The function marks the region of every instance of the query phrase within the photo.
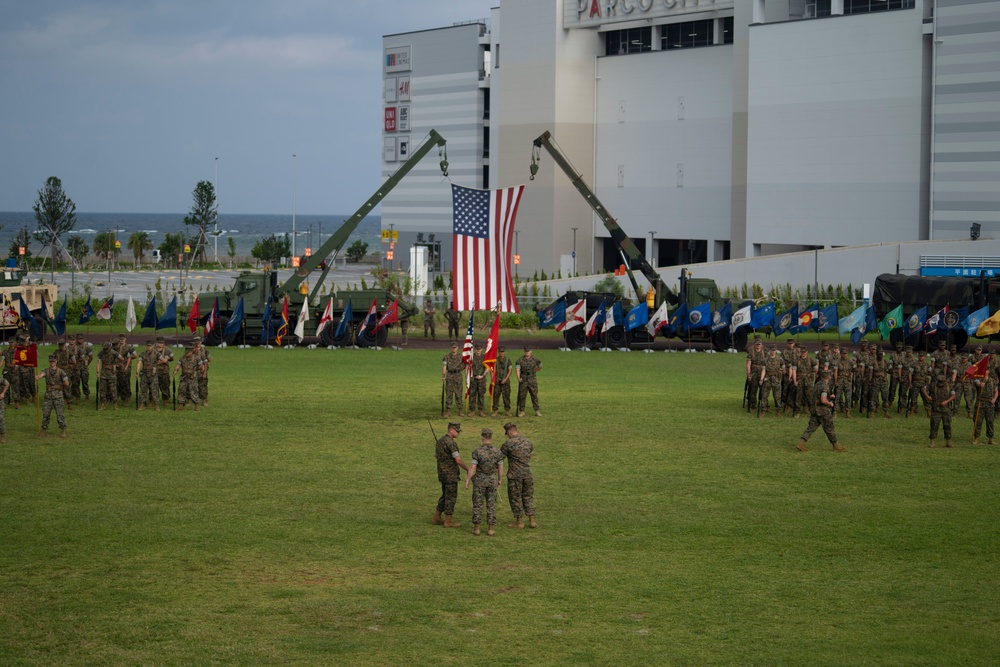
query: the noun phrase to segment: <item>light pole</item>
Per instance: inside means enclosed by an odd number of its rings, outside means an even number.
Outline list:
[[[518,257],[518,262],[515,266],[515,278],[518,278],[519,257],[518,242],[519,230],[515,230],[515,253]]]
[[[218,204],[219,200],[218,181],[218,165],[219,157],[214,157],[215,167],[215,181],[214,185],[216,202],[215,203],[216,212],[215,221],[215,227],[214,252],[215,262],[218,263],[217,243],[218,239]]]
[[[649,260],[651,265],[655,266],[654,239],[656,231],[649,231],[650,237]]]
[[[297,155],[292,153],[293,161],[293,166],[292,193],[293,197],[292,224],[292,256],[297,258],[296,245],[296,169]]]
[[[578,228],[573,226],[572,230],[573,234],[572,267],[574,278],[576,274],[576,237]]]

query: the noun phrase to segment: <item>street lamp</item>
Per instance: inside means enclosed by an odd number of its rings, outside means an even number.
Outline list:
[[[515,230],[515,255],[519,256],[518,244],[518,240],[519,230]],[[515,264],[515,278],[519,277],[518,276],[519,258],[518,259],[518,264]]]
[[[216,228],[214,234],[215,238],[214,251],[215,262],[218,263],[217,242],[219,233],[218,226],[218,210],[219,202],[218,179],[218,165],[219,157],[214,157],[215,171],[215,180],[214,184],[215,194],[215,206],[216,210],[215,223]]]
[[[649,231],[650,236],[650,240],[649,257],[650,264],[655,266],[655,260],[654,243],[655,231]]]
[[[292,187],[293,193],[292,228],[292,256],[297,258],[296,245],[296,169],[297,155],[292,153],[293,161],[293,172]]]
[[[576,256],[577,258],[576,249],[576,236],[578,228],[573,226],[572,230],[573,234],[573,240],[572,263],[572,267],[574,278],[576,274]]]

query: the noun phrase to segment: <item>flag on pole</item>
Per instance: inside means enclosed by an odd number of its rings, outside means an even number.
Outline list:
[[[373,335],[378,332],[378,330],[393,323],[398,322],[399,319],[398,314],[398,300],[394,300],[389,306],[384,314],[379,318],[374,330]]]
[[[366,330],[367,330],[374,326],[377,320],[377,299],[373,299],[373,300],[365,318],[360,327],[357,334],[357,338],[360,339]]]
[[[647,324],[649,320],[649,308],[644,300],[629,311],[625,318],[625,327],[626,331],[630,331]]]
[[[978,379],[985,378],[989,372],[989,356],[987,355],[974,364],[970,365],[965,371],[965,377]]]
[[[588,338],[596,336],[598,332],[598,327],[602,326],[606,316],[606,305],[602,302],[599,308],[594,313],[586,324],[585,335]]]
[[[818,316],[818,303],[815,303],[806,309],[799,312],[797,327],[797,333],[813,327],[813,322]]]
[[[268,297],[266,301],[264,311],[262,315],[262,323],[261,336],[260,340],[262,345],[267,345],[271,337],[273,314],[271,306],[272,301],[272,297]]]
[[[34,343],[24,346],[16,346],[15,349],[13,363],[14,366],[32,367],[37,367],[37,345]]]
[[[55,334],[60,336],[64,335],[67,319],[67,300],[64,300],[51,325]]]
[[[133,299],[130,294],[125,320],[125,327],[128,332],[130,332],[135,328],[137,321]]]
[[[939,328],[942,324],[942,320],[946,317],[950,310],[948,303],[946,306],[927,319],[924,327],[925,333],[929,335],[936,334]]]
[[[341,339],[345,336],[349,337],[348,326],[353,326],[353,318],[352,303],[350,299],[347,305],[335,331],[335,338]]]
[[[647,330],[651,336],[655,337],[657,331],[669,322],[667,301],[664,301],[654,312],[649,318],[649,320],[646,326]]]
[[[816,318],[814,327],[817,332],[839,327],[839,315],[838,308],[836,303],[831,303],[819,310],[818,318]]]
[[[982,322],[977,329],[975,335],[978,337],[986,337],[1000,332],[1000,309]]]
[[[282,346],[282,338],[287,335],[289,322],[288,301],[288,297],[287,295],[283,297],[282,308],[282,324],[279,328],[276,334],[275,339],[278,346]]]
[[[474,310],[478,304],[500,304],[502,312],[520,312],[514,288],[511,260],[516,215],[524,185],[495,190],[477,190],[453,184],[453,225],[454,309],[459,310]]]
[[[903,306],[900,304],[888,313],[878,325],[879,330],[883,339],[888,339],[892,330],[902,327],[903,323]]]
[[[601,330],[602,335],[610,330],[621,322],[621,306],[620,302],[615,302],[610,309],[606,309],[605,318]]]
[[[706,302],[691,309],[689,309],[687,330],[708,327],[711,323],[711,302]]]
[[[156,324],[156,330],[174,328],[177,326],[177,310],[176,297],[174,297]]]
[[[90,319],[96,315],[92,307],[90,298],[89,296],[82,309],[78,324],[83,324],[89,322]]]
[[[544,328],[552,326],[556,326],[559,331],[563,330],[557,325],[564,325],[566,321],[566,315],[567,307],[564,299],[559,300],[546,309],[538,312],[539,321],[538,328]]]
[[[223,332],[223,338],[225,338],[238,333],[242,328],[244,316],[244,298],[241,296],[239,301],[232,314],[232,315]]]
[[[776,318],[772,326],[775,337],[782,335],[787,332],[794,334],[795,332],[798,320],[798,304],[796,303],[789,308]]]
[[[43,333],[47,324],[51,329],[51,315],[47,301],[46,303],[44,292],[40,293],[41,299],[41,303],[40,316],[44,324],[40,326]]]
[[[761,307],[756,307],[752,308],[750,327],[754,329],[773,325],[775,314],[775,304],[771,302]]]
[[[741,327],[749,325],[752,319],[752,304],[747,305],[742,307],[733,314],[730,327],[733,333]]]
[[[565,317],[564,321],[556,325],[556,331],[564,331],[585,324],[586,320],[586,299],[581,299],[572,306],[566,309]]]
[[[211,311],[205,323],[204,332],[206,337],[214,330],[217,328],[219,320],[219,313],[218,298],[216,298]]]
[[[491,380],[488,387],[489,396],[493,396],[496,379],[496,367],[499,343],[499,324],[500,322],[499,313],[497,313],[491,329],[484,354],[484,365],[490,370]]]
[[[670,316],[668,323],[668,334],[672,335],[676,333],[680,327],[685,326],[688,318],[688,305],[685,300]]]
[[[985,320],[989,318],[989,306],[985,306],[969,314],[961,323],[961,327],[964,328],[968,336],[975,336],[979,327]]]
[[[323,313],[317,326],[316,333],[318,337],[332,321],[333,297],[330,297]]]
[[[862,323],[865,317],[866,304],[863,304],[845,317],[840,319],[838,325],[838,332],[841,334],[847,334]]]
[[[20,313],[20,317],[25,324],[36,337],[38,337],[38,325],[35,319],[25,303],[24,299],[19,299]]]
[[[96,314],[96,319],[107,320],[111,320],[113,312],[114,300],[113,294],[102,306],[100,310]]]
[[[723,328],[730,326],[732,318],[732,304],[731,300],[727,300],[726,303],[721,306],[719,310],[712,313],[712,321],[710,327],[710,329],[713,333]]]
[[[200,308],[198,299],[195,300],[186,322],[191,333],[195,333],[199,325],[200,315]]]
[[[308,297],[306,296],[303,303],[301,311],[298,318],[294,332],[300,343],[304,340],[305,335],[305,325],[309,318],[309,310]]]
[[[923,306],[911,315],[906,321],[906,335],[909,336],[920,332],[925,327],[927,316],[927,307]]]
[[[156,312],[156,299],[155,294],[150,300],[145,311],[143,319],[140,325],[143,328],[155,328],[158,318]]]
[[[474,320],[474,310],[470,314],[470,319],[466,335],[463,346],[462,355],[462,360],[465,366],[466,395],[467,397],[471,387],[473,350]]]

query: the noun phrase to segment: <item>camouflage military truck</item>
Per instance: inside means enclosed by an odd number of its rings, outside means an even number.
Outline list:
[[[28,328],[30,337],[35,341],[44,338],[45,329],[42,321],[55,313],[52,309],[58,297],[57,285],[40,283],[36,284],[24,283],[24,272],[15,266],[5,266],[0,274],[0,293],[4,301],[0,305],[0,328],[4,340],[11,338],[18,329],[26,328],[20,315],[22,300],[27,308],[40,324],[37,331],[32,331]],[[43,314],[43,299],[48,312]]]

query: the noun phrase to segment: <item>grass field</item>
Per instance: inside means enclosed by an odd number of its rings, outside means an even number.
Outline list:
[[[740,409],[743,355],[537,352],[545,364],[540,377],[543,418],[520,418],[522,433],[533,440],[539,530],[507,530],[511,514],[502,491],[496,538],[470,536],[471,495],[460,486],[456,531],[429,523],[439,493],[428,416],[441,436],[446,423],[439,416],[441,351],[214,350],[210,406],[200,413],[94,412],[92,405],[69,412],[69,439],[34,437],[34,411],[7,411],[8,442],[0,448],[0,663],[6,665],[266,664],[921,665],[993,665],[1000,661],[1000,522],[997,518],[1000,447],[970,447],[971,421],[956,419],[956,450],[927,449],[927,419],[836,421],[846,453],[835,454],[819,431],[804,455],[793,450],[804,420],[751,418]],[[466,419],[459,445],[467,461],[484,425],[498,431],[503,419]]]

